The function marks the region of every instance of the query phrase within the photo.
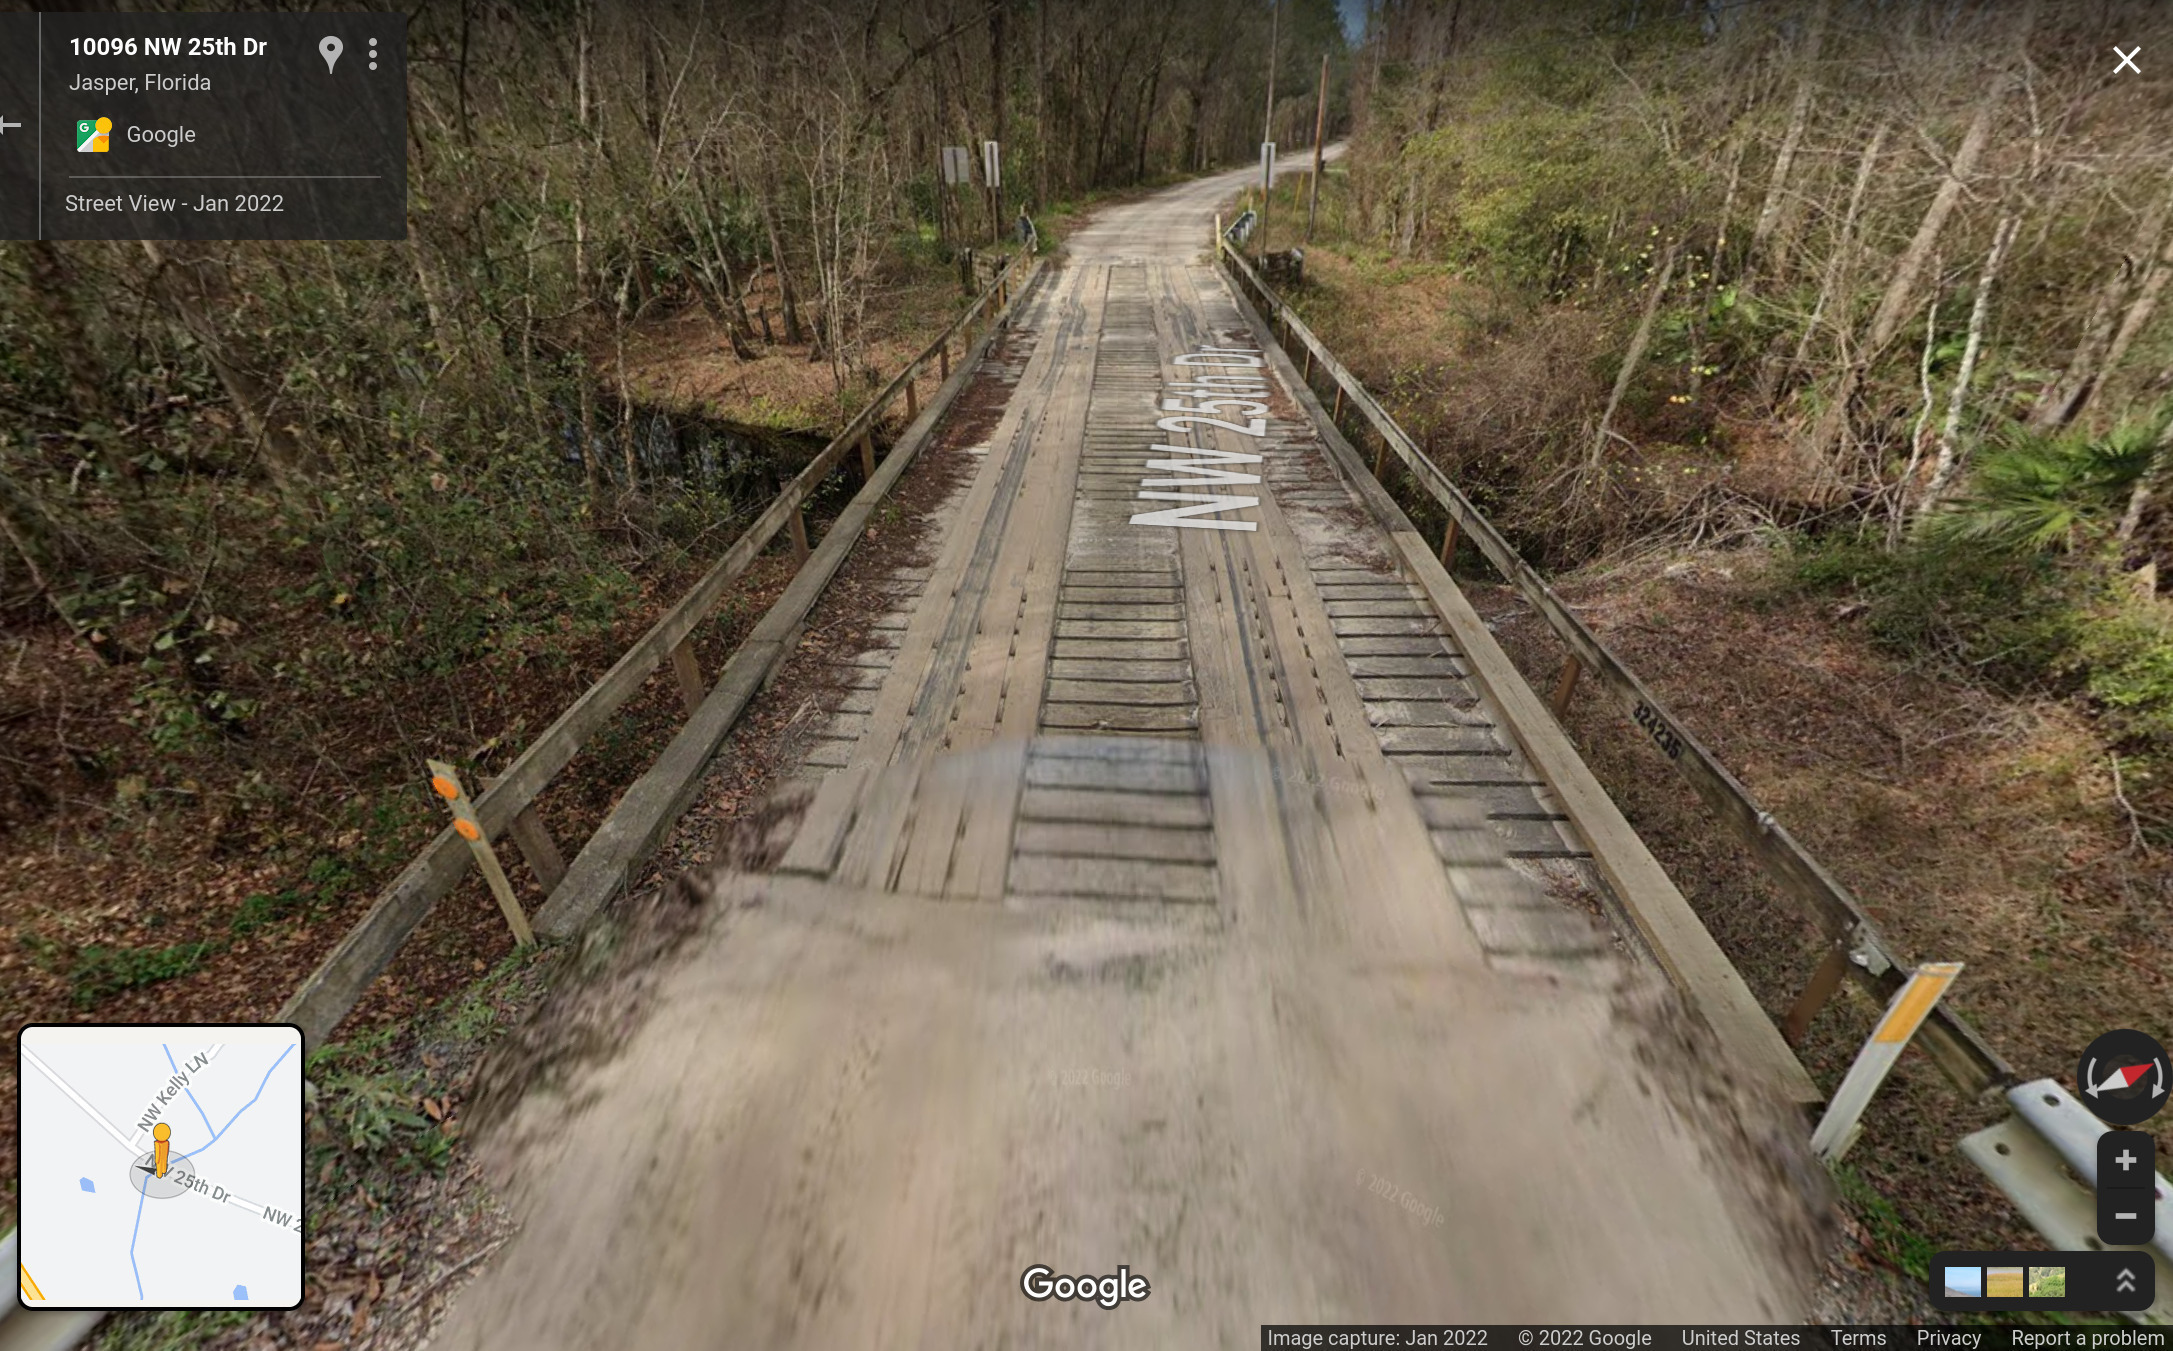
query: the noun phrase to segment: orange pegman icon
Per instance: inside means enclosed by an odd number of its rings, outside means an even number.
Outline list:
[[[153,1130],[155,1157],[155,1171],[157,1176],[164,1177],[168,1171],[170,1144],[170,1126],[164,1123],[158,1123]]]

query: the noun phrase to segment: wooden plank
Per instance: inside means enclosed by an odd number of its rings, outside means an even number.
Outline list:
[[[1511,785],[1534,782],[1536,772],[1505,751],[1459,754],[1390,753],[1389,758],[1412,784],[1436,789],[1480,785],[1505,784]]]
[[[1078,339],[1057,344],[1047,395],[1020,399],[1034,417],[1019,447],[1021,481],[1016,508],[1001,515],[1001,534],[968,654],[955,714],[943,741],[964,773],[956,779],[940,772],[918,807],[900,878],[901,888],[995,901],[1002,898],[1012,850],[1013,825],[1029,740],[1035,730],[1074,506],[1083,425],[1096,372],[1107,275],[1087,284]]]
[[[1061,702],[1052,700],[1044,703],[1040,711],[1042,727],[1123,732],[1151,732],[1166,733],[1187,731],[1197,727],[1197,714],[1189,701],[1175,705],[1161,705]]]
[[[1067,583],[1061,588],[1060,597],[1063,602],[1154,603],[1183,604],[1183,594],[1181,588],[1174,586],[1124,586],[1080,585]]]
[[[965,657],[974,639],[971,631],[958,631],[957,620],[979,618],[979,605],[972,597],[959,601],[975,570],[977,554],[995,519],[1010,510],[1015,479],[1026,451],[1025,434],[1031,409],[1048,394],[1064,339],[1060,332],[1057,342],[1038,344],[1018,382],[1007,391],[1004,409],[987,441],[988,453],[982,458],[929,573],[925,592],[945,599],[946,604],[918,606],[896,656],[899,677],[885,683],[858,755],[871,763],[887,764],[913,743],[941,733],[943,723],[915,730],[916,711],[929,705],[938,719],[946,719],[960,692]],[[983,572],[976,591],[995,585],[992,572]]]
[[[1152,763],[1176,765],[1198,770],[1204,763],[1203,749],[1197,741],[1183,739],[1119,738],[1065,734],[1044,734],[1035,739],[1032,750],[1036,759],[1059,758],[1077,758],[1129,763]]]
[[[1196,690],[1189,680],[1139,681],[1120,681],[1050,678],[1044,700],[1049,703],[1118,704],[1141,707],[1158,706],[1190,707],[1196,703]]]
[[[1058,639],[1087,640],[1123,640],[1132,641],[1175,640],[1184,636],[1184,624],[1176,620],[1080,620],[1058,619],[1054,633]]]
[[[1285,681],[1283,692],[1300,764],[1323,791],[1311,794],[1310,818],[1289,822],[1290,839],[1301,846],[1297,877],[1303,887],[1339,896],[1337,926],[1354,953],[1420,962],[1477,958],[1471,930],[1455,904],[1446,873],[1434,857],[1410,790],[1368,729],[1362,698],[1336,653],[1319,644],[1333,624],[1376,621],[1333,620],[1304,561],[1304,551],[1276,494],[1269,493],[1258,504],[1258,529],[1221,543],[1240,564],[1249,564],[1250,578],[1240,587],[1253,608],[1250,621],[1279,663],[1311,677]],[[1257,444],[1232,432],[1217,431],[1213,443],[1222,450],[1251,450]],[[1205,304],[1176,307],[1178,313],[1200,314]]]
[[[1428,785],[1414,785],[1415,794],[1423,809],[1437,803],[1475,803],[1489,819],[1567,820],[1545,785],[1502,783],[1439,788]]]
[[[1054,659],[1077,659],[1100,660],[1105,659],[1136,660],[1142,663],[1156,661],[1182,661],[1189,655],[1183,640],[1120,640],[1069,638],[1059,635],[1052,644],[1051,653]]]
[[[1058,788],[1029,785],[1022,794],[1019,810],[1020,821],[1054,821],[1204,829],[1210,825],[1210,813],[1205,797],[1176,794],[1152,793],[1142,794],[1118,790]]]
[[[1048,669],[1051,680],[1097,682],[1111,685],[1189,682],[1192,666],[1186,661],[1148,661],[1101,658],[1085,658],[1051,658]]]
[[[1468,681],[1444,682],[1444,693],[1455,691],[1450,698],[1421,700],[1374,700],[1367,703],[1368,721],[1376,727],[1494,727],[1495,719]]]
[[[1375,726],[1383,751],[1390,753],[1421,753],[1455,755],[1507,755],[1507,751],[1490,726]]]
[[[1182,617],[1182,604],[1178,601],[1154,602],[1109,602],[1074,599],[1068,596],[1059,603],[1057,612],[1060,619],[1068,620],[1147,621],[1179,621]]]
[[[1605,952],[1609,941],[1585,916],[1564,908],[1471,906],[1466,910],[1482,945],[1491,953],[1557,957]]]
[[[1036,755],[1028,760],[1026,779],[1027,787],[1119,789],[1130,792],[1184,793],[1195,794],[1206,791],[1205,772],[1198,766],[1153,762],[1120,760],[1112,757],[1082,758],[1046,758]]]
[[[1214,861],[1213,839],[1205,828],[1175,829],[1156,826],[1043,821],[1024,818],[1017,827],[1014,846],[1019,853],[1168,861],[1210,864]]]
[[[1083,858],[1018,853],[1011,860],[1009,889],[1019,895],[1049,895],[1115,898],[1188,903],[1212,902],[1215,897],[1215,869],[1207,865],[1111,858]]]
[[[1372,617],[1412,618],[1427,617],[1423,600],[1405,596],[1395,598],[1326,600],[1325,605],[1330,618]]]
[[[806,810],[790,845],[778,864],[778,871],[805,873],[828,877],[834,868],[848,830],[858,812],[860,801],[874,770],[867,766],[852,766],[826,776]]]
[[[1456,702],[1457,684],[1442,680],[1405,677],[1356,677],[1357,687],[1362,697],[1369,701],[1406,700],[1418,701],[1427,700]]]
[[[977,787],[977,780],[987,769],[980,755],[938,754],[924,760],[914,786],[909,810],[895,814],[895,839],[889,850],[895,865],[890,886],[903,893],[930,896],[945,895],[951,878],[953,856],[959,842],[960,820]],[[870,873],[869,882],[882,886],[885,881],[880,873]],[[870,832],[866,846],[873,850],[877,843],[875,832]]]
[[[838,708],[840,712],[845,712],[865,714],[873,711],[876,695],[872,688],[852,688],[845,691],[839,699]]]
[[[1497,836],[1512,858],[1562,858],[1589,859],[1590,853],[1582,844],[1566,838],[1561,828],[1554,822],[1521,818],[1488,819],[1486,827]]]
[[[1393,656],[1410,656],[1440,654],[1455,655],[1453,645],[1442,635],[1354,636],[1338,635],[1337,646],[1350,658],[1370,655]]]
[[[1352,676],[1366,678],[1406,677],[1460,681],[1465,669],[1454,659],[1443,652],[1420,656],[1381,656],[1359,655],[1347,657],[1346,662]]]
[[[1348,637],[1413,636],[1442,633],[1441,626],[1430,616],[1411,617],[1347,617],[1330,619],[1333,631],[1339,638]]]

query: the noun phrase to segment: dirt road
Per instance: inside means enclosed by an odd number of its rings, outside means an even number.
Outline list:
[[[1731,1068],[1563,894],[1582,855],[1450,644],[1341,480],[1203,253],[1212,208],[1243,180],[1232,174],[1113,211],[1078,234],[1018,320],[1034,343],[976,473],[949,513],[933,566],[823,742],[826,774],[777,873],[708,877],[713,916],[657,990],[654,1013],[614,1059],[525,1102],[492,1146],[524,1227],[454,1305],[434,1343],[443,1348],[1258,1346],[1260,1323],[1312,1321],[1790,1321],[1801,1316],[1809,1227],[1782,1118],[1732,1088]],[[1036,1266],[1057,1275],[1143,1277],[1146,1294],[1115,1307],[1029,1298],[1021,1283]],[[1212,424],[1172,414],[1168,403],[1204,398],[1235,390]]]

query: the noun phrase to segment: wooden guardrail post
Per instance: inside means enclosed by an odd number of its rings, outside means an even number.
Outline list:
[[[1331,412],[1331,421],[1339,424],[1343,409],[1344,399],[1344,390],[1339,381],[1335,389],[1333,408]]]
[[[555,889],[566,874],[565,858],[532,804],[515,815],[507,830],[547,897]]]
[[[1559,672],[1551,698],[1550,703],[1558,721],[1565,717],[1582,671],[1582,664],[1573,653],[1566,658]]]
[[[804,516],[804,510],[796,507],[789,516],[788,524],[796,561],[804,563],[811,553],[811,549]]]
[[[919,410],[916,383],[909,381],[905,388],[907,411],[907,423],[917,420]]]
[[[947,340],[938,346],[939,370],[939,379],[944,382],[948,381],[950,374],[950,360]]]
[[[858,444],[860,455],[860,462],[863,474],[863,482],[874,477],[876,463],[872,443],[872,433],[861,437]]]
[[[670,659],[684,707],[690,716],[699,706],[706,692],[698,657],[692,646],[693,640],[690,633],[671,650]]]
[[[534,804],[530,801],[511,819],[506,829],[546,896],[554,891],[566,873],[566,865],[561,851],[542,820]],[[485,779],[485,790],[493,789],[499,780],[494,777]]]
[[[1792,1048],[1801,1046],[1816,1015],[1830,1000],[1846,975],[1851,961],[1851,946],[1845,937],[1834,941],[1785,1018],[1782,1027],[1783,1038]]]
[[[1450,514],[1446,524],[1439,554],[1443,566],[1453,572],[1454,561],[1459,541],[1459,526],[1455,517]]]
[[[533,932],[490,842],[485,836],[472,804],[452,767],[444,762],[429,759],[426,763],[432,774],[432,787],[448,804],[453,814],[455,830],[468,844],[518,943],[525,947],[534,943]]]

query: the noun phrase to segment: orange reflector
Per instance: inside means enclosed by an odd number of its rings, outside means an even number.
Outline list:
[[[1960,970],[1959,964],[1937,963],[1921,967],[1900,999],[1893,1005],[1871,1038],[1874,1043],[1908,1042]]]
[[[470,841],[480,840],[481,834],[479,827],[472,821],[462,818],[456,818],[454,825],[456,832],[464,838]]]
[[[454,782],[442,776],[433,776],[431,783],[432,788],[441,796],[449,800],[459,797],[459,788]]]

